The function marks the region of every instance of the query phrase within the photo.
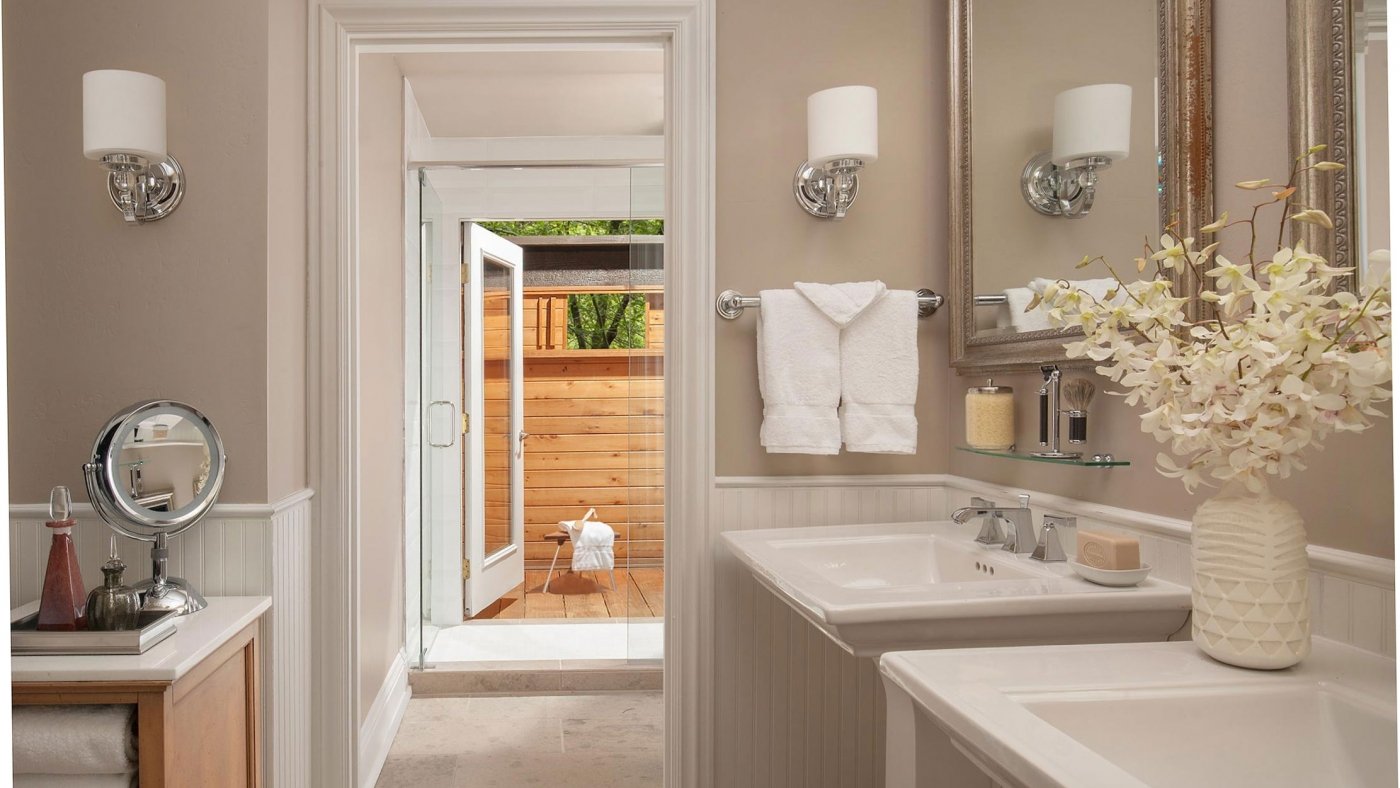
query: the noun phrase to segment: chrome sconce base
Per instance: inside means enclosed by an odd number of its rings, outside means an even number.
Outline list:
[[[823,167],[814,166],[809,162],[804,162],[798,167],[793,179],[793,191],[799,205],[811,215],[819,218],[842,219],[858,194],[859,183],[856,173],[865,165],[861,159],[836,159]]]
[[[1022,171],[1022,190],[1024,199],[1034,209],[1043,215],[1076,218],[1089,214],[1094,201],[1098,170],[1108,168],[1112,163],[1111,159],[1101,156],[1092,156],[1070,161],[1063,166],[1052,164],[1050,153],[1043,153],[1032,156]]]
[[[185,176],[179,161],[169,154],[160,162],[151,162],[141,157],[128,154],[109,154],[101,158],[101,165],[109,171],[107,187],[110,199],[128,224],[146,223],[164,218],[172,213],[182,201],[185,190]]]

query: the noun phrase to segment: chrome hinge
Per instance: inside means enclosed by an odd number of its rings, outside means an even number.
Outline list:
[[[470,579],[471,575],[471,563],[467,560],[463,560],[463,579]]]
[[[462,434],[469,434],[469,414],[463,412],[462,417]]]
[[[469,281],[469,277],[470,267],[464,262],[460,267],[460,279],[462,284],[467,284]]]

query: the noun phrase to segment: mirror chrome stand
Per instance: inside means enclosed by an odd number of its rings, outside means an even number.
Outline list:
[[[168,563],[169,551],[167,534],[156,534],[151,553],[152,559],[152,577],[134,585],[143,598],[142,610],[176,611],[182,614],[195,612],[207,608],[207,602],[201,594],[192,588],[186,579],[168,576]]]
[[[1044,382],[1039,392],[1040,400],[1039,445],[1047,448],[1043,451],[1031,452],[1033,456],[1052,459],[1075,459],[1081,457],[1083,453],[1062,451],[1060,443],[1061,431],[1061,372],[1056,365],[1045,365],[1041,367]]]

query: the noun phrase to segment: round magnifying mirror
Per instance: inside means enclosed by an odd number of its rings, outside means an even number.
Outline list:
[[[84,467],[87,490],[94,509],[111,528],[124,535],[152,543],[152,577],[136,585],[143,597],[143,610],[173,610],[186,614],[206,607],[204,598],[182,578],[168,576],[168,539],[196,525],[214,505],[223,481],[226,459],[222,439],[208,418],[188,404],[167,400],[138,402],[115,415],[98,434],[91,460]]]

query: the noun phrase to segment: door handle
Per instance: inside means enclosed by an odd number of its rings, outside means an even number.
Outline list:
[[[517,459],[522,459],[524,451],[525,441],[531,435],[523,430],[518,433],[518,440],[516,456]]]
[[[429,445],[438,448],[446,448],[454,445],[456,438],[456,407],[453,402],[444,400],[432,401],[428,406],[428,423]],[[438,442],[433,439],[435,422],[432,417],[434,407],[445,406],[451,409],[450,417],[447,422],[449,426],[447,442]]]

